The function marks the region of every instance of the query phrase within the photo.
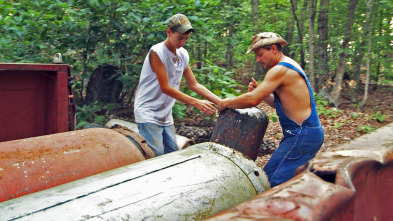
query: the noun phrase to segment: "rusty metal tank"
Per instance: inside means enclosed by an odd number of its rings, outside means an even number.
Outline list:
[[[0,220],[83,220],[87,219],[102,220],[201,220],[252,197],[270,188],[266,175],[255,163],[236,150],[216,143],[208,142],[190,146],[188,148],[115,169],[49,189],[0,203]]]
[[[125,136],[111,129],[99,128],[87,129],[41,136],[4,142],[0,142],[0,202],[56,186],[72,181],[130,164],[144,160],[151,157],[152,152],[149,147],[134,142]],[[137,135],[129,135],[135,138]]]
[[[227,109],[221,112],[217,120],[216,126],[214,130],[210,141],[222,144],[233,148],[243,153],[251,159],[256,161],[259,149],[263,141],[263,138],[267,128],[269,119],[265,112],[259,108],[253,107],[254,108],[238,109]]]

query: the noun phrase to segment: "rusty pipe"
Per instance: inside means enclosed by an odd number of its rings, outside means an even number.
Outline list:
[[[110,129],[100,128],[87,129],[42,136],[4,142],[0,142],[0,202],[49,188],[119,167],[147,159],[142,153],[135,143],[123,135]]]

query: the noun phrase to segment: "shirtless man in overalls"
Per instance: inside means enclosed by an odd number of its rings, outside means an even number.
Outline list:
[[[279,145],[264,168],[272,187],[280,184],[294,177],[296,169],[311,160],[320,149],[324,140],[324,133],[316,109],[315,103],[311,86],[306,75],[297,62],[282,53],[281,47],[288,44],[281,36],[272,32],[263,32],[253,37],[252,44],[248,49],[247,53],[254,51],[256,58],[256,62],[259,62],[263,68],[268,70],[263,81],[259,83],[253,78],[249,85],[249,92],[234,98],[224,99],[220,102],[218,107],[219,111],[229,108],[237,109],[253,107],[264,101],[276,110],[284,136]]]

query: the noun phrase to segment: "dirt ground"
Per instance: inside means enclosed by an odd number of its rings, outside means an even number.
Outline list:
[[[393,86],[386,85],[382,86],[378,86],[377,90],[373,91],[371,85],[366,106],[362,109],[351,103],[348,98],[350,97],[348,88],[343,88],[341,99],[342,104],[338,108],[332,107],[327,107],[326,111],[320,112],[319,114],[325,133],[325,141],[320,151],[325,151],[356,138],[364,134],[372,131],[385,125],[393,122]],[[215,118],[210,119],[206,119],[206,115],[199,114],[190,108],[186,110],[189,118],[176,121],[177,133],[192,139],[197,143],[209,141],[215,126]],[[274,122],[270,118],[268,127],[264,136],[264,140],[259,150],[258,157],[256,161],[259,166],[263,167],[269,159],[271,155],[277,147],[282,137],[282,133],[281,128],[278,122]],[[271,118],[275,115],[275,110],[263,103],[258,106]],[[360,91],[361,95],[359,98],[359,103],[363,97],[363,87]]]

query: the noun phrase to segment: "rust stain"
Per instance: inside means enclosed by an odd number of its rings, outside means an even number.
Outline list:
[[[135,145],[123,135],[110,129],[96,128],[81,130],[12,141],[0,142],[0,148],[2,151],[0,154],[0,174],[2,182],[0,190],[0,202],[27,194],[45,189],[99,173],[146,159]]]

